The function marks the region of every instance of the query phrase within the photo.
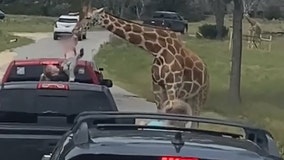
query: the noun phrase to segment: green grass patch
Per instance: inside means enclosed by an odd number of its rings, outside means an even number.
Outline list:
[[[14,48],[22,46],[29,44],[33,42],[33,40],[23,37],[20,37],[9,34],[6,32],[4,32],[0,31],[0,52],[5,50]],[[10,42],[10,40],[16,39],[17,37],[17,41],[15,42]]]
[[[53,30],[53,25],[56,19],[57,18],[52,17],[36,16],[15,15],[14,15],[7,15],[7,16],[3,22],[0,22],[0,29],[1,31],[10,32],[52,32]]]
[[[231,106],[227,101],[228,88],[229,84],[230,64],[231,55],[228,49],[228,41],[217,41],[197,39],[192,38],[187,40],[186,45],[199,55],[208,65],[210,76],[210,92],[209,99],[203,111],[214,111],[228,117],[248,119],[264,127],[272,132],[274,136],[284,144],[284,125],[280,125],[284,122],[284,100],[282,97],[284,94],[284,75],[282,74],[284,66],[283,60],[284,54],[282,53],[284,40],[283,38],[278,38],[274,39],[271,53],[260,51],[246,49],[246,44],[244,44],[242,72],[242,81],[241,86],[242,102],[242,106]],[[110,43],[103,47],[95,58],[99,65],[105,68],[106,76],[114,80],[114,83],[150,101],[153,101],[153,95],[151,91],[151,66],[153,58],[146,52],[128,43],[122,42],[121,40],[115,39]]]

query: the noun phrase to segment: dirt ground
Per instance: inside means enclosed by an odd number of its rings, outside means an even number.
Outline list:
[[[8,65],[17,55],[17,53],[12,50],[14,49],[9,49],[11,50],[6,50],[0,53],[0,80],[1,80],[4,73]],[[35,40],[33,41],[37,41],[43,38],[45,38],[50,37],[51,33],[12,33],[17,36],[29,38]]]

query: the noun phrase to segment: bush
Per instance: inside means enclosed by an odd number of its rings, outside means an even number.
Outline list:
[[[70,6],[70,4],[64,3],[62,4],[56,5],[52,7],[48,8],[48,14],[46,15],[51,16],[52,16],[56,17],[61,15],[64,14],[68,14]]]
[[[216,25],[209,24],[205,24],[199,27],[199,31],[203,36],[204,38],[211,39],[216,39],[217,36],[217,32]],[[229,29],[227,27],[223,26],[223,31],[222,38],[226,37],[228,34]]]
[[[267,18],[268,20],[277,19],[278,19],[282,17],[280,7],[278,6],[269,6],[267,10],[265,12],[265,16],[264,14],[265,18]]]

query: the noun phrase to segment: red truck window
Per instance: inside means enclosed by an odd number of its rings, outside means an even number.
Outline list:
[[[7,76],[7,78],[6,82],[17,81],[39,81],[40,77],[41,74],[43,73],[45,65],[39,64],[35,64],[37,65],[31,65],[19,66],[21,65],[16,66],[12,66],[10,72]],[[77,82],[86,83],[94,83],[91,75],[90,74],[90,73],[85,66],[82,66],[78,65],[75,69],[75,73],[76,77],[75,81]]]

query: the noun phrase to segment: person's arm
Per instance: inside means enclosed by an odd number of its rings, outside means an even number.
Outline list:
[[[40,80],[38,81],[46,81],[46,77],[43,72],[40,76]]]

